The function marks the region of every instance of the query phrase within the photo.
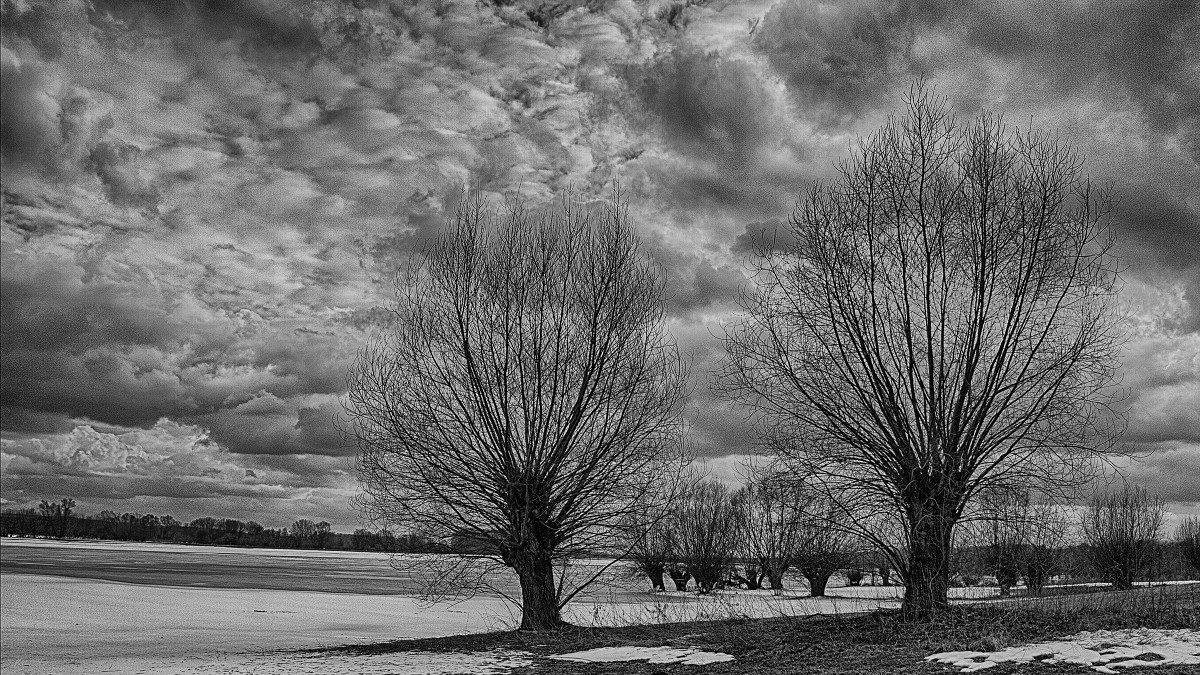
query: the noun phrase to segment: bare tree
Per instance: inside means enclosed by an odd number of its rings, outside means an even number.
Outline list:
[[[1092,563],[1098,572],[1118,590],[1128,590],[1133,588],[1135,580],[1146,573],[1160,553],[1158,544],[1164,521],[1164,505],[1161,499],[1142,488],[1125,484],[1120,492],[1095,496],[1082,516],[1082,532]]]
[[[625,528],[632,540],[629,549],[629,559],[635,566],[639,575],[643,575],[651,581],[651,591],[665,591],[664,575],[676,556],[675,542],[667,522],[663,520],[647,520],[641,514],[629,520]]]
[[[1076,518],[1061,505],[1044,501],[1030,503],[1025,521],[1024,548],[1022,556],[1022,566],[1028,593],[1035,596],[1040,595],[1051,576],[1064,572],[1066,557],[1066,542],[1074,540]]]
[[[981,495],[983,524],[985,532],[985,555],[986,565],[996,578],[1000,596],[1011,595],[1011,589],[1018,584],[1021,576],[1022,556],[1026,541],[1029,498],[1026,493],[1010,491],[997,492],[993,491]]]
[[[746,404],[780,443],[775,447],[805,472],[820,471],[845,512],[885,511],[904,525],[901,548],[881,540],[905,582],[904,612],[921,617],[946,606],[952,533],[975,493],[1006,484],[1069,486],[1106,451],[1122,425],[1112,382],[1121,335],[1116,317],[1116,274],[1107,219],[1112,199],[1081,175],[1078,155],[1050,133],[1009,128],[1000,117],[984,113],[964,125],[920,83],[909,94],[906,115],[895,116],[857,147],[831,184],[815,184],[802,195],[790,220],[791,244],[762,240],[753,264],[753,285],[743,296],[744,319],[727,329],[723,392]]]
[[[810,501],[804,510],[799,528],[801,537],[794,560],[794,567],[808,580],[811,597],[824,597],[829,578],[837,571],[845,567],[851,558],[849,544],[850,538],[844,525],[839,522],[844,515],[834,503],[821,499]]]
[[[1175,540],[1183,557],[1196,571],[1200,573],[1200,517],[1194,516],[1188,516],[1179,525],[1175,534]]]
[[[737,528],[736,517],[729,489],[723,484],[714,480],[707,480],[698,484],[687,493],[675,512],[673,528],[679,561],[694,580],[698,591],[704,593],[711,592],[717,584],[723,580],[730,569],[735,557]]]
[[[784,576],[795,563],[804,535],[802,524],[805,509],[813,500],[814,496],[810,490],[806,490],[803,482],[773,466],[751,469],[746,484],[737,501],[743,522],[742,537],[747,548],[746,555],[757,561],[759,569],[766,576],[769,586],[777,595],[782,593]]]
[[[46,525],[49,536],[56,538],[62,538],[66,537],[70,528],[70,520],[76,504],[74,499],[62,498],[59,503],[51,503],[43,499],[39,505],[39,511]]]
[[[665,328],[662,278],[641,248],[616,190],[611,201],[583,206],[567,195],[558,207],[534,212],[513,199],[502,209],[491,208],[479,197],[464,198],[444,234],[399,277],[392,325],[360,353],[348,376],[345,428],[358,441],[357,471],[363,489],[356,503],[379,523],[443,538],[462,533],[496,555],[490,561],[515,570],[521,589],[522,629],[539,630],[562,625],[561,608],[601,572],[571,584],[554,570],[569,558],[613,545],[628,519],[662,510],[667,495],[662,488],[686,465],[680,443],[681,407],[686,373],[676,347]],[[443,559],[427,578],[432,594],[469,593],[495,575],[482,567],[488,557]]]

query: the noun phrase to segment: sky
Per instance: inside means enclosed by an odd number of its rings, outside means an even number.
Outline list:
[[[965,119],[988,109],[1017,124],[1055,130],[1078,151],[1093,182],[1111,185],[1121,199],[1113,218],[1129,325],[1121,375],[1131,408],[1123,445],[1136,459],[1120,461],[1130,480],[1160,493],[1174,514],[1200,513],[1200,4],[1192,0],[1052,0],[893,2],[782,0],[708,0],[675,6],[661,0],[436,0],[317,2],[279,0],[142,2],[5,0],[2,19],[2,346],[0,350],[0,499],[6,509],[72,496],[81,510],[243,518],[278,527],[300,518],[328,521],[343,532],[362,524],[352,507],[354,454],[333,425],[352,358],[382,324],[397,267],[431,241],[464,188],[496,198],[516,190],[536,204],[571,190],[601,197],[619,176],[635,228],[666,276],[669,328],[694,362],[688,412],[697,451],[726,477],[755,446],[741,413],[709,394],[707,375],[721,360],[721,323],[734,317],[751,238],[784,223],[808,182],[833,176],[835,163],[897,108],[915,78],[921,77]]]

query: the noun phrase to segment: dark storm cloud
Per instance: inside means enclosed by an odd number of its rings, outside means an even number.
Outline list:
[[[306,454],[343,456],[354,453],[355,448],[346,443],[334,424],[334,418],[343,410],[337,396],[323,397],[306,404],[291,400],[284,400],[266,392],[260,392],[240,404],[189,418],[208,430],[213,438],[231,451],[245,455],[285,455]]]
[[[652,65],[640,84],[641,95],[663,128],[667,138],[688,154],[719,162],[737,171],[749,171],[764,145],[779,141],[771,114],[773,102],[764,88],[753,65],[745,62],[723,58],[720,53],[681,48],[670,52]]]
[[[1113,218],[1123,238],[1127,238],[1144,247],[1153,258],[1143,262],[1182,271],[1200,263],[1200,246],[1181,245],[1187,242],[1200,242],[1200,212],[1188,204],[1184,199],[1196,197],[1166,190],[1159,186],[1143,184],[1131,184],[1120,187],[1119,203]]]
[[[665,294],[669,316],[678,317],[713,309],[726,311],[729,304],[735,299],[746,280],[741,271],[741,267],[721,264],[715,266],[711,260],[697,260],[675,268],[672,274],[668,274]]]
[[[1163,133],[1181,133],[1194,158],[1200,158],[1200,78],[1195,77],[1200,54],[1200,5],[1192,0],[1168,0],[1146,3],[1133,0],[1080,3],[1063,3],[1050,0],[1031,0],[1011,6],[984,2],[962,3],[950,11],[943,25],[948,28],[962,27],[967,43],[1042,76],[1046,90],[1070,96],[1099,87],[1108,96],[1118,93],[1131,97],[1142,108],[1152,128]]]
[[[779,218],[771,221],[752,222],[746,225],[743,233],[738,235],[731,248],[731,253],[743,255],[754,253],[765,246],[768,250],[775,251],[786,249],[795,239],[787,223]]]
[[[921,70],[909,57],[916,21],[936,18],[940,11],[929,17],[922,7],[936,7],[936,3],[898,2],[875,3],[856,0],[822,4],[801,0],[786,0],[777,4],[763,17],[754,35],[754,45],[764,52],[773,67],[787,82],[789,92],[799,107],[801,116],[832,126],[849,123],[887,102],[896,83],[909,80]]]
[[[1055,0],[1028,0],[1013,3],[900,1],[880,3],[851,0],[829,3],[787,0],[772,7],[755,32],[754,43],[786,81],[802,115],[832,125],[849,123],[880,107],[892,107],[892,96],[917,76],[961,69],[982,56],[1002,60],[1004,74],[1015,70],[1024,74],[1015,89],[1034,99],[1076,95],[1099,90],[1108,95],[1117,92],[1136,100],[1153,128],[1162,133],[1180,133],[1195,158],[1198,148],[1200,81],[1195,77],[1200,10],[1193,0],[1062,3]],[[969,91],[960,91],[956,103],[974,113]],[[940,49],[930,49],[926,43],[944,42]]]
[[[698,204],[768,214],[785,208],[803,173],[798,165],[810,153],[802,141],[788,130],[785,109],[756,63],[680,45],[640,69],[630,71],[629,80],[653,123],[659,127],[669,147],[680,155],[676,161],[645,160],[646,168],[660,188],[655,196],[690,210]]]

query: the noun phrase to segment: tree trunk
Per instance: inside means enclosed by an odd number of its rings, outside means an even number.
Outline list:
[[[652,583],[652,592],[665,591],[664,575],[665,571],[664,567],[659,565],[644,567],[644,571]]]
[[[911,526],[908,568],[904,571],[905,591],[901,612],[908,618],[924,619],[949,607],[947,595],[949,586],[950,572],[951,537],[954,520],[943,516],[930,515],[919,519]]]
[[[806,574],[805,577],[809,583],[811,597],[825,597],[827,583],[831,575],[829,574],[818,574],[810,576]]]
[[[527,555],[515,561],[514,567],[518,575],[522,592],[522,618],[519,630],[536,631],[554,629],[566,625],[561,617],[553,574],[553,564],[549,556],[535,556]]]
[[[783,581],[784,570],[771,567],[767,568],[767,574],[769,585],[775,595],[781,595],[784,588]]]
[[[757,565],[746,565],[746,575],[743,580],[747,587],[747,590],[757,590],[761,588],[761,581],[763,577],[763,574]]]
[[[1110,571],[1109,577],[1111,583],[1115,590],[1132,590],[1134,587],[1134,575],[1132,571],[1123,567],[1118,567]]]

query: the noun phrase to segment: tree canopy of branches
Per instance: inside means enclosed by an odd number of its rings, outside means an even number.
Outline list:
[[[1143,488],[1125,484],[1120,492],[1095,496],[1082,516],[1082,532],[1092,563],[1098,572],[1118,590],[1132,590],[1136,579],[1146,573],[1159,553],[1159,540],[1164,521],[1164,505],[1161,499],[1149,493]]]
[[[661,520],[647,520],[642,514],[638,514],[625,526],[631,539],[628,557],[635,565],[639,574],[649,578],[653,591],[666,591],[664,577],[669,566],[675,560],[675,542],[669,524]]]
[[[802,514],[802,519],[797,528],[800,534],[800,540],[794,561],[795,568],[808,580],[811,597],[823,597],[830,577],[839,569],[845,566],[850,559],[849,536],[845,527],[838,522],[845,517],[837,506],[826,498],[815,498],[808,503]]]
[[[582,206],[567,195],[557,207],[535,211],[512,199],[502,209],[488,206],[480,197],[465,197],[440,238],[398,278],[392,325],[360,354],[349,375],[344,427],[358,443],[357,470],[362,490],[356,503],[376,520],[441,537],[465,533],[517,574],[521,585],[522,629],[539,630],[561,625],[561,609],[579,589],[554,583],[554,563],[609,544],[631,515],[656,511],[665,479],[683,465],[679,439],[685,372],[678,350],[665,328],[662,278],[641,248],[616,190],[610,201]],[[472,589],[437,588],[437,578],[428,579],[435,595]],[[448,581],[475,578],[460,569],[442,578]],[[470,566],[483,559],[460,560]]]
[[[1175,536],[1176,543],[1179,548],[1184,559],[1196,572],[1200,572],[1200,517],[1194,516],[1188,516],[1181,522],[1176,531]]]
[[[797,479],[776,467],[764,467],[752,470],[744,487],[736,496],[735,505],[740,508],[745,552],[755,560],[766,577],[770,588],[778,594],[782,593],[785,573],[796,563],[805,535],[803,526],[804,512],[815,496]]]
[[[1123,423],[1113,378],[1121,335],[1116,306],[1117,279],[1107,218],[1112,200],[1081,174],[1081,159],[1051,133],[1010,128],[997,116],[985,113],[964,124],[949,111],[949,104],[916,84],[908,96],[907,110],[860,143],[832,183],[812,185],[800,198],[790,221],[791,244],[762,240],[753,261],[753,283],[743,296],[744,319],[727,328],[722,390],[752,407],[774,450],[822,475],[845,511],[888,511],[904,533],[902,545],[887,549],[906,583],[904,610],[908,616],[926,616],[946,606],[952,533],[973,495],[986,488],[1015,483],[1060,486],[1110,448]]]
[[[713,590],[717,583],[724,580],[734,560],[738,536],[737,519],[729,489],[722,483],[710,479],[697,484],[687,491],[674,511],[673,530],[677,559],[694,580],[699,593],[707,593]]]
[[[39,505],[39,511],[46,524],[47,530],[50,536],[56,538],[63,538],[67,536],[73,510],[76,505],[75,499],[63,498],[59,503],[52,503],[42,499]]]
[[[1060,571],[1064,561],[1063,541],[1070,538],[1074,516],[1069,516],[1065,508],[1055,503],[1037,500],[1029,490],[1007,489],[1002,491],[989,491],[980,496],[971,528],[975,530],[975,537],[967,536],[968,543],[982,546],[987,570],[996,576],[1001,595],[1007,595],[1024,575],[1028,594],[1039,595],[1050,576]]]

